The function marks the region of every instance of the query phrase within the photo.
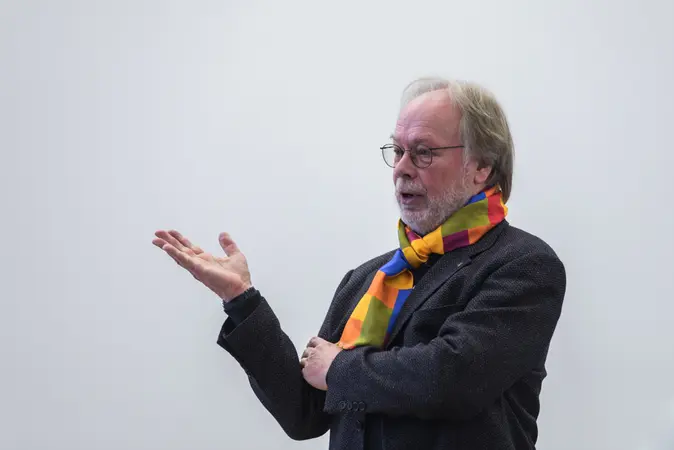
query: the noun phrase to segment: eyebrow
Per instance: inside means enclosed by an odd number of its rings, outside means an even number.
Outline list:
[[[412,141],[413,146],[417,146],[421,144],[422,144],[428,147],[432,147],[432,146],[429,140],[429,137],[425,136],[422,135],[421,137],[417,137],[414,139]],[[390,138],[392,140],[396,142],[400,141],[395,137],[395,133],[391,133]]]

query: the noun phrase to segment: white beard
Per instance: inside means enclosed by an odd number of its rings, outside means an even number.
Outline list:
[[[402,221],[418,234],[422,237],[434,230],[443,223],[453,214],[462,207],[471,198],[471,193],[464,177],[461,182],[450,186],[443,192],[436,196],[432,197],[426,197],[427,202],[426,207],[421,210],[408,210],[400,201],[399,197],[397,197],[399,207]],[[396,191],[400,191],[402,188],[417,192],[424,191],[423,187],[419,184],[399,177],[396,183]]]

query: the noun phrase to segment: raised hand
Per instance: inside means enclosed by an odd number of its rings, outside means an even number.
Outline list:
[[[194,245],[177,231],[173,230],[168,231],[160,230],[155,233],[156,238],[152,241],[154,245],[162,249],[180,265],[187,270],[199,281],[218,295],[223,301],[227,302],[241,294],[251,286],[251,278],[246,259],[228,233],[220,233],[218,242],[225,253],[226,257],[217,257],[205,252],[199,247]]]

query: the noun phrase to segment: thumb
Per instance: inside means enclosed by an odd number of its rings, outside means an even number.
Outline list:
[[[237,245],[233,240],[229,234],[225,232],[221,232],[219,236],[219,242],[221,247],[227,256],[232,256],[235,254],[241,253]]]

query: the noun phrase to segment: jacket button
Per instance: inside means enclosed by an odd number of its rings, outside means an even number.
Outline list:
[[[343,401],[340,401],[338,405],[340,410],[342,410],[342,411],[346,409],[346,402],[342,400]]]

